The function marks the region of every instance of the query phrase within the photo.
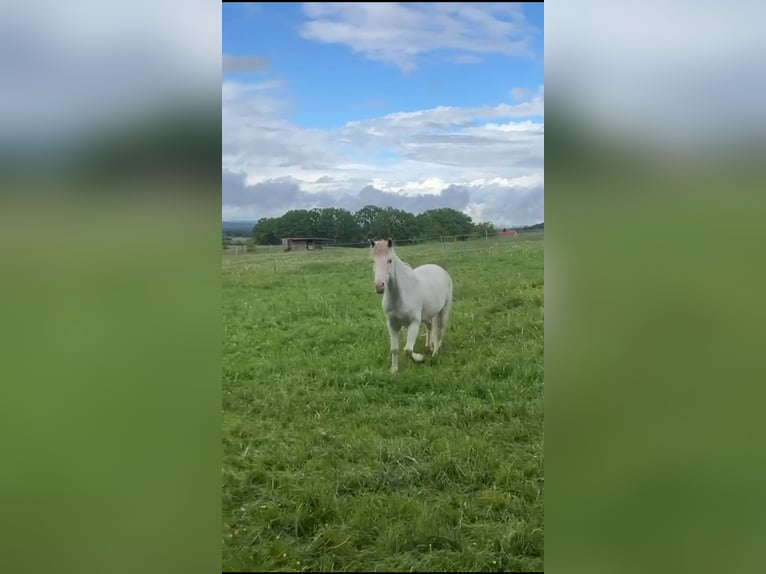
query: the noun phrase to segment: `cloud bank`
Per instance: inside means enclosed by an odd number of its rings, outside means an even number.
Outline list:
[[[500,225],[522,225],[543,221],[544,124],[527,118],[544,115],[541,92],[524,102],[472,108],[444,107],[390,114],[325,130],[307,129],[294,124],[284,117],[289,108],[278,84],[267,81],[249,84],[228,81],[223,83],[223,219],[252,219],[279,215],[289,209],[336,206],[355,209],[369,203],[397,207],[415,212],[438,207],[451,207],[468,213],[478,221],[491,220]]]

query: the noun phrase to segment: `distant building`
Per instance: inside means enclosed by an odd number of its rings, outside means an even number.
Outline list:
[[[502,236],[514,236],[518,234],[516,230],[514,229],[503,228],[502,230],[497,230],[497,235]]]
[[[282,238],[282,246],[284,251],[320,250],[328,243],[332,243],[333,240],[325,238]]]

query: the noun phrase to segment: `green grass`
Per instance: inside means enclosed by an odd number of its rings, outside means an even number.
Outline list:
[[[390,374],[389,339],[367,249],[229,256],[223,259],[224,372],[223,391],[223,570],[249,571],[531,571],[543,569],[543,233],[532,233],[513,238],[399,247],[398,254],[413,267],[430,261],[444,266],[453,277],[455,298],[451,321],[440,356],[417,366],[401,355],[399,374]],[[422,353],[425,341],[422,329],[415,350]]]

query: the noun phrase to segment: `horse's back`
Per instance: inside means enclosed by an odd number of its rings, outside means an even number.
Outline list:
[[[425,264],[414,269],[415,274],[430,295],[429,299],[437,303],[438,309],[430,310],[434,313],[438,312],[452,297],[452,280],[448,272],[440,266],[435,264]]]
[[[419,277],[427,280],[431,284],[436,285],[441,282],[451,285],[451,278],[447,271],[439,265],[433,264],[424,264],[414,269],[415,274]]]

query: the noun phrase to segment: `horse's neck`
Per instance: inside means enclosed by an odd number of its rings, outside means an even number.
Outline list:
[[[394,263],[393,272],[388,291],[392,300],[397,301],[401,300],[403,292],[412,288],[416,282],[416,278],[412,269],[408,266],[394,253],[392,259]]]

